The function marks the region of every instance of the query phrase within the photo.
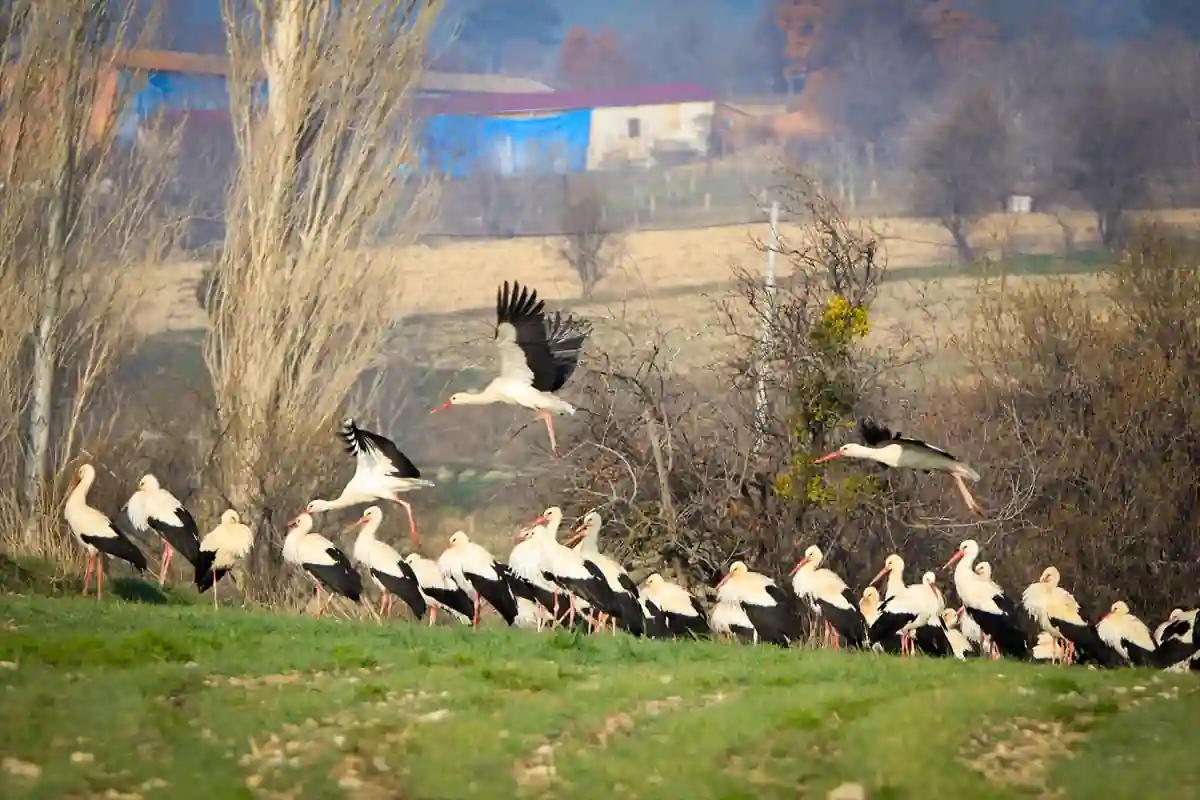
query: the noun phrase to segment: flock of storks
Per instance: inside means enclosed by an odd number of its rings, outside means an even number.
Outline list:
[[[1194,670],[1200,668],[1194,636],[1196,610],[1176,609],[1153,633],[1119,600],[1098,623],[1088,622],[1052,566],[1014,602],[992,579],[988,562],[978,562],[979,545],[968,538],[949,560],[960,608],[948,607],[933,572],[925,572],[919,584],[904,584],[902,558],[893,554],[861,597],[823,563],[820,548],[810,546],[792,571],[790,590],[739,561],[730,564],[709,611],[685,588],[653,573],[639,587],[620,564],[599,551],[600,515],[584,515],[566,545],[556,540],[563,513],[553,506],[522,530],[506,564],[459,530],[436,561],[422,556],[411,507],[400,495],[432,484],[389,438],[362,428],[348,417],[339,432],[349,453],[356,457],[356,471],[337,499],[312,501],[290,524],[282,548],[283,561],[298,567],[315,583],[320,611],[322,589],[357,602],[363,601],[361,566],[380,592],[380,612],[390,613],[394,596],[400,597],[416,617],[435,622],[439,610],[464,623],[478,625],[483,601],[508,624],[539,629],[562,626],[584,631],[621,628],[634,635],[661,638],[721,636],[785,646],[809,641],[810,619],[819,620],[824,645],[966,658],[970,653],[1111,667],[1125,664]],[[506,281],[497,292],[495,340],[501,371],[481,392],[457,392],[434,412],[460,405],[503,403],[529,407],[546,423],[552,451],[557,452],[552,415],[575,413],[575,408],[555,394],[574,372],[591,323],[547,310],[535,291]],[[250,553],[255,537],[233,508],[225,511],[215,529],[201,538],[195,521],[178,499],[147,474],[124,508],[133,527],[164,540],[158,580],[164,582],[175,550],[194,567],[194,584],[217,600],[216,583]],[[978,473],[945,451],[863,419],[858,425],[862,443],[847,443],[816,463],[841,457],[870,460],[888,467],[949,474],[972,513],[983,513],[964,482],[980,480]],[[147,558],[107,515],[86,503],[97,473],[86,463],[78,468],[64,511],[66,521],[88,556],[84,593],[95,573],[97,598],[103,589],[102,555],[122,559],[144,572]],[[361,527],[350,556],[313,529],[313,514],[379,501],[395,502],[406,511],[414,552],[404,556],[376,536],[384,515],[379,505],[369,506],[356,524]],[[1035,643],[1026,638],[1020,608],[1039,630]],[[874,584],[887,577],[882,593]]]

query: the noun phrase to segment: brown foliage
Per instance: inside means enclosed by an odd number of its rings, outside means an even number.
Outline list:
[[[592,34],[584,27],[576,26],[569,29],[564,38],[559,58],[558,71],[565,83],[572,89],[591,88],[607,88],[619,86],[628,80],[629,68],[616,34],[609,30],[602,30]]]
[[[621,238],[619,232],[606,216],[605,197],[595,181],[584,180],[576,182],[561,213],[564,235],[557,249],[558,254],[579,278],[584,298],[591,299],[596,286],[609,272],[621,256]]]

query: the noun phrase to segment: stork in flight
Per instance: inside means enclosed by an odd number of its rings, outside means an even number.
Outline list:
[[[379,434],[358,427],[353,417],[344,420],[340,436],[344,440],[347,452],[356,456],[356,471],[339,496],[333,500],[313,499],[305,509],[310,514],[348,507],[377,500],[384,500],[400,504],[407,513],[413,547],[417,548],[419,544],[411,506],[397,495],[419,488],[434,487],[434,482],[420,478],[420,471],[397,447],[393,441]]]
[[[514,282],[505,281],[497,292],[497,322],[494,340],[500,357],[500,374],[480,392],[461,392],[453,394],[444,404],[432,411],[444,410],[456,405],[485,405],[495,403],[518,405],[534,410],[547,427],[552,452],[557,453],[552,414],[573,415],[577,409],[554,394],[564,385],[576,368],[583,345],[592,328],[590,322],[557,312],[546,314],[544,301],[538,299],[537,292]]]
[[[964,481],[976,482],[981,478],[976,471],[947,452],[918,439],[906,437],[868,419],[861,419],[858,424],[859,434],[864,443],[846,443],[836,450],[818,459],[813,463],[822,463],[841,457],[874,461],[890,468],[914,469],[926,473],[934,471],[948,473],[953,479],[969,510],[980,515],[984,511],[971,494]]]

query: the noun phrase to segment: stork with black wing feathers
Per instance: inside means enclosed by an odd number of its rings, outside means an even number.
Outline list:
[[[397,495],[419,488],[434,487],[434,482],[421,478],[419,469],[397,447],[391,440],[377,433],[358,427],[353,417],[344,420],[340,434],[348,453],[356,456],[356,471],[339,496],[333,500],[313,499],[306,508],[306,513],[311,514],[382,500],[397,503],[406,509],[414,550],[419,545],[411,505]]]
[[[822,463],[841,457],[874,461],[887,467],[918,470],[927,474],[932,471],[947,473],[952,477],[968,508],[976,514],[983,514],[982,509],[965,484],[965,480],[976,482],[981,478],[976,471],[947,452],[918,439],[906,437],[868,419],[861,419],[858,424],[858,430],[864,444],[848,443],[819,459],[814,463]]]
[[[432,411],[444,410],[456,405],[485,405],[495,403],[518,405],[534,410],[547,427],[552,451],[557,453],[552,414],[573,415],[577,409],[554,394],[564,385],[576,368],[582,347],[592,328],[590,322],[555,311],[552,315],[546,313],[544,300],[538,300],[537,291],[506,280],[497,292],[497,322],[494,340],[500,357],[500,374],[480,392],[461,392],[453,394],[444,404]]]

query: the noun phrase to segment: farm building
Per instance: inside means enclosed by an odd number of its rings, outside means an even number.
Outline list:
[[[498,94],[466,94],[419,102],[418,111],[424,119],[422,139],[426,167],[455,178],[478,172],[492,172],[506,176],[590,171],[676,160],[693,160],[707,156],[714,108],[713,95],[701,86],[682,84],[542,93]]]

